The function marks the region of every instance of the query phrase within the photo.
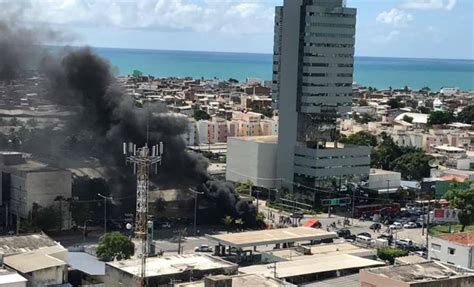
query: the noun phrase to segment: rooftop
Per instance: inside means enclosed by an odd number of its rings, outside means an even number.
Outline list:
[[[351,269],[386,265],[383,262],[362,258],[356,256],[345,254],[341,254],[339,255],[332,255],[323,257],[319,256],[305,256],[308,258],[294,261],[286,261],[269,264],[260,265],[256,265],[240,268],[239,271],[243,273],[253,274],[257,274],[270,277],[274,275],[274,265],[276,265],[276,270],[278,278],[284,278],[314,274],[339,270]]]
[[[403,121],[403,118],[406,116],[413,118],[412,123],[427,124],[428,119],[429,115],[427,114],[415,113],[407,112],[399,115],[393,120],[398,121]]]
[[[206,235],[207,238],[218,242],[221,244],[240,248],[288,242],[292,242],[316,240],[331,238],[335,238],[338,236],[333,232],[328,232],[324,230],[308,227],[293,227],[291,228],[273,229],[253,231],[212,235]]]
[[[27,273],[35,271],[42,270],[54,267],[63,266],[67,264],[67,263],[50,255],[36,251],[25,253],[9,256],[4,258],[4,264],[22,273]]]
[[[278,141],[278,136],[276,135],[270,135],[268,136],[251,136],[239,137],[235,137],[235,139],[240,140],[246,141],[250,141],[262,143],[277,143]]]
[[[15,272],[10,271],[5,269],[1,269],[0,267],[0,285],[8,286],[4,284],[10,284],[23,282],[27,282],[27,279],[26,279],[19,274]]]
[[[334,278],[326,279],[316,282],[303,285],[305,287],[360,287],[359,277],[359,273],[355,273],[350,275],[342,276]]]
[[[301,260],[306,259],[310,256],[319,257],[325,257],[330,255],[349,254],[362,257],[369,256],[375,256],[375,251],[357,246],[353,244],[344,242],[346,243],[324,244],[311,246],[307,246],[311,249],[311,255],[302,255],[293,250],[292,248],[275,250],[267,253],[288,260]]]
[[[224,268],[238,268],[235,264],[226,261],[216,257],[202,254],[186,254],[184,255],[178,255],[166,257],[156,257],[147,259],[146,268],[146,277],[151,277],[175,274],[178,274],[188,270],[198,270],[203,271]],[[141,259],[129,259],[131,260],[118,261],[107,263],[108,265],[121,270],[122,271],[136,276],[140,276],[140,271]]]
[[[455,233],[445,234],[438,236],[438,238],[449,241],[464,245],[470,246],[474,246],[474,232],[472,231],[470,232],[461,232]]]
[[[266,287],[283,287],[295,286],[295,285],[276,279],[262,276],[254,274],[240,274],[238,275],[230,276],[226,276],[222,275],[209,277],[212,279],[218,279],[216,280],[230,278],[232,279],[232,287],[249,287],[253,286]],[[178,287],[205,287],[205,281],[200,281],[196,282],[179,283],[174,286]]]
[[[384,277],[390,278],[393,280],[404,282],[426,282],[457,277],[474,276],[472,273],[461,273],[436,262],[428,261],[428,262],[413,264],[381,267],[362,270],[361,272],[369,272]]]
[[[43,233],[37,234],[22,235],[6,236],[0,236],[0,255],[9,255],[28,252],[36,250],[45,247],[55,246],[59,246],[59,243],[58,243]]]
[[[105,262],[99,261],[96,257],[84,252],[69,252],[68,257],[68,263],[72,268],[83,272],[89,275],[105,275]]]

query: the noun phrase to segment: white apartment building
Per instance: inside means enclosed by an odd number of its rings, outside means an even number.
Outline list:
[[[0,178],[1,182],[0,189],[0,201],[3,207],[3,215],[9,218],[7,222],[12,223],[12,216],[27,219],[30,215],[35,204],[43,207],[56,206],[61,205],[63,216],[62,228],[69,229],[71,220],[67,201],[56,202],[55,200],[58,196],[68,200],[72,195],[72,176],[71,171],[63,169],[51,168],[42,163],[25,159],[23,153],[15,152],[0,152]]]
[[[474,232],[460,232],[456,233],[446,234],[435,237],[431,236],[429,239],[429,250],[428,255],[430,260],[438,261],[460,267],[474,270]]]
[[[440,93],[446,96],[454,96],[459,94],[460,93],[460,89],[455,87],[445,87],[440,90]]]

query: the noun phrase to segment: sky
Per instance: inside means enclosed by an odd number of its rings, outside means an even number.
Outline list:
[[[32,25],[41,25],[64,31],[71,36],[70,44],[103,47],[181,50],[237,52],[272,53],[273,47],[274,6],[282,4],[283,0],[78,0],[0,0],[0,4],[7,2],[22,3],[23,20]],[[347,6],[358,8],[356,43],[356,56],[468,59],[474,59],[474,0],[347,0]]]

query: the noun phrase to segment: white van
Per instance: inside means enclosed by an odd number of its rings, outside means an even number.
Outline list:
[[[373,239],[369,237],[361,235],[358,235],[356,238],[356,242],[366,245],[371,245],[373,243]]]

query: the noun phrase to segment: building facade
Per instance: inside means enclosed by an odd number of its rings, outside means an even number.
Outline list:
[[[433,236],[429,238],[429,259],[468,269],[474,270],[474,232],[461,232],[459,233],[446,234],[436,237]]]
[[[368,177],[370,161],[370,149],[366,147],[342,145],[337,143],[339,131],[337,120],[343,114],[351,111],[356,14],[356,9],[345,7],[345,1],[339,0],[330,1],[324,0],[285,0],[283,7],[276,7],[275,28],[273,87],[273,97],[279,108],[279,134],[277,160],[277,177],[282,179],[282,186],[292,190],[296,187],[325,187],[335,180],[340,181],[357,177]]]

